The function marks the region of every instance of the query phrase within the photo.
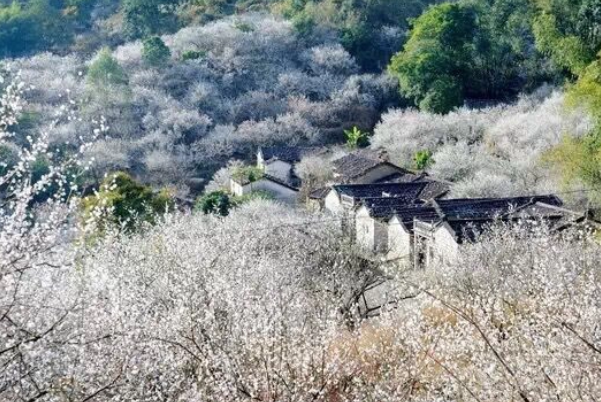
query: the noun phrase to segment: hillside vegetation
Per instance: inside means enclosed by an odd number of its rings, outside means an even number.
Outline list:
[[[214,172],[232,159],[249,159],[258,145],[296,144],[333,145],[344,143],[344,130],[356,127],[367,133],[374,131],[372,147],[387,147],[396,163],[409,167],[417,151],[434,155],[424,167],[458,183],[456,195],[497,195],[504,191],[513,194],[534,188],[552,190],[600,183],[596,172],[597,134],[591,133],[598,124],[598,63],[596,53],[600,50],[599,5],[589,0],[576,1],[467,0],[451,3],[399,0],[246,1],[214,0],[179,2],[157,0],[39,1],[6,2],[0,11],[0,48],[7,59],[7,66],[32,88],[24,94],[28,104],[17,133],[17,142],[46,128],[55,109],[66,100],[77,105],[82,119],[59,123],[49,143],[69,153],[80,132],[87,129],[90,121],[106,118],[109,132],[85,155],[97,162],[85,179],[88,186],[97,186],[106,172],[124,170],[154,186],[172,185],[178,194],[197,193]],[[464,168],[449,169],[445,161],[451,154],[463,159]],[[4,144],[2,153],[13,156],[12,144]],[[453,124],[452,134],[438,125]],[[567,103],[561,91],[568,87]],[[536,151],[524,158],[522,151]],[[429,113],[448,114],[440,118]]]
[[[233,174],[255,180],[265,172],[249,166],[259,145],[312,145],[330,151],[303,158],[295,172],[305,181],[302,196],[333,179],[333,158],[365,146],[398,165],[449,182],[451,197],[527,195],[555,193],[579,210],[601,207],[601,1],[591,0],[0,0],[0,402],[363,402],[374,401],[457,402],[592,402],[601,400],[601,247],[588,214],[573,214],[592,226],[569,224],[562,208],[547,205],[556,221],[518,220],[472,231],[456,242],[458,260],[443,258],[427,270],[411,269],[362,254],[340,217],[285,205],[260,192],[234,197],[222,190]],[[462,200],[470,224],[469,200]]]

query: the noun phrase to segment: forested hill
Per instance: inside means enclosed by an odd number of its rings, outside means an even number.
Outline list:
[[[58,122],[59,130],[49,141],[66,152],[89,120],[105,116],[111,130],[88,154],[97,161],[92,183],[110,170],[127,170],[147,183],[179,185],[194,177],[206,180],[231,159],[246,159],[258,145],[293,143],[331,146],[344,143],[344,130],[356,127],[370,134],[372,146],[386,147],[401,165],[413,168],[416,153],[433,156],[418,167],[440,173],[449,156],[464,158],[467,168],[445,176],[467,188],[461,194],[488,195],[506,191],[519,193],[526,188],[557,189],[563,184],[596,186],[601,180],[598,170],[600,97],[601,4],[596,0],[462,0],[449,3],[431,0],[181,0],[0,0],[0,53],[13,72],[20,70],[22,79],[34,88],[25,94],[29,104],[17,129],[17,142],[48,124],[55,108],[67,97],[80,106],[82,121]],[[1,145],[3,158],[11,162],[11,144]],[[482,177],[495,183],[475,190],[468,183],[483,183]],[[527,150],[532,152],[525,164],[524,155]]]

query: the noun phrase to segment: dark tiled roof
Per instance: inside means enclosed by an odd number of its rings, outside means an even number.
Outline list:
[[[420,181],[425,177],[421,174],[416,174],[408,172],[398,172],[380,179],[375,182],[378,183],[409,183],[413,182]]]
[[[336,171],[340,176],[343,181],[347,182],[363,175],[369,171],[375,168],[383,165],[387,165],[394,168],[401,174],[411,174],[411,172],[405,170],[385,160],[381,159],[372,152],[355,152],[338,159],[333,162]]]
[[[319,200],[324,199],[331,190],[331,187],[322,187],[311,192],[309,196],[309,198]]]
[[[358,184],[338,185],[332,186],[339,194],[348,196],[358,200],[369,198],[389,197],[394,198],[398,198],[412,200],[418,200],[420,194],[428,184],[426,183],[381,183],[377,184]]]
[[[379,204],[377,205],[373,205],[369,207],[372,217],[377,218],[389,219],[396,216],[405,223],[414,221],[413,219],[418,218],[430,221],[438,220],[439,216],[434,208],[426,205],[416,205],[410,206],[398,204],[399,205],[385,205]]]
[[[357,201],[372,198],[383,198],[387,197],[399,199],[397,203],[412,204],[419,200],[428,200],[442,196],[448,192],[449,188],[448,184],[432,181],[418,181],[420,182],[402,183],[390,183],[358,184],[336,185],[332,187],[341,195],[345,195],[351,197]]]
[[[556,195],[547,195],[543,196],[514,197],[508,198],[491,198],[438,200],[434,201],[434,206],[445,219],[450,220],[487,220],[499,218],[515,212],[538,202],[547,204],[551,206],[561,206],[562,202]]]
[[[262,147],[258,149],[262,154],[264,160],[267,161],[271,160],[276,159],[292,163],[298,162],[305,156],[310,154],[319,152],[322,148],[318,147],[287,146],[275,146],[271,147]]]
[[[424,188],[420,194],[420,198],[425,200],[436,199],[441,197],[447,194],[450,190],[450,183],[428,180],[423,182],[427,183]]]
[[[387,221],[396,215],[406,226],[411,228],[415,218],[423,221],[437,221],[441,218],[434,207],[427,205],[409,205],[405,203],[394,203],[395,199],[387,198],[380,198],[376,199],[369,199],[364,202],[364,204],[369,210],[371,216],[376,219]]]

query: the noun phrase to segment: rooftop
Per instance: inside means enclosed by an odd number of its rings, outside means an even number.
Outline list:
[[[375,152],[363,150],[364,151],[357,151],[344,156],[334,161],[334,166],[336,171],[340,176],[341,180],[347,182],[363,175],[372,169],[383,165],[387,165],[396,169],[400,175],[407,174],[413,175],[412,173],[389,162]]]
[[[378,183],[374,184],[360,184],[334,185],[333,188],[338,194],[348,196],[358,200],[369,198],[374,198],[385,197],[418,199],[421,192],[425,187],[427,183]]]
[[[320,147],[287,146],[274,146],[272,147],[260,147],[259,151],[265,161],[276,160],[280,160],[291,163],[299,162],[304,156],[322,151],[324,149]]]
[[[511,197],[505,198],[486,198],[464,199],[437,200],[433,201],[433,205],[446,220],[478,220],[483,219],[488,220],[502,217],[516,213],[526,207],[532,206],[537,203],[542,203],[551,206],[560,207],[563,203],[556,195],[544,195],[540,196]]]
[[[351,197],[356,201],[372,198],[392,198],[396,199],[395,203],[404,205],[413,204],[419,200],[427,200],[439,197],[447,193],[449,189],[448,184],[431,181],[418,181],[420,182],[402,183],[385,183],[363,184],[356,184],[336,185],[332,188],[339,194]]]

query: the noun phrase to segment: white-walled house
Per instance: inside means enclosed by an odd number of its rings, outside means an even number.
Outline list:
[[[361,205],[364,200],[381,198],[390,200],[383,200],[380,202],[402,206],[409,206],[422,203],[431,199],[442,197],[448,193],[448,184],[432,181],[418,181],[420,182],[385,183],[363,184],[348,184],[334,185],[325,197],[324,202],[325,210],[335,214],[340,214],[344,212],[352,211]]]
[[[459,258],[460,247],[463,243],[477,241],[480,234],[497,222],[514,222],[528,220],[541,219],[548,223],[555,231],[586,221],[586,215],[562,208],[562,201],[554,195],[544,196],[474,199],[432,200],[426,204],[409,207],[395,204],[384,198],[363,200],[363,205],[356,211],[356,244],[370,257],[378,256],[380,260],[395,261],[402,265],[418,268],[428,268],[454,262]]]
[[[293,204],[298,201],[298,192],[299,190],[276,178],[269,175],[264,175],[255,181],[235,179],[234,178],[230,179],[230,192],[237,196],[243,196],[258,191],[267,192],[277,200],[286,203]]]
[[[355,216],[356,224],[356,243],[367,256],[379,255],[379,259],[389,261],[399,261],[399,263],[410,264],[412,260],[413,225],[416,217],[426,220],[438,220],[439,216],[435,209],[428,204],[412,205],[395,204],[390,198],[366,199],[357,211]]]
[[[431,203],[441,217],[438,221],[416,219],[414,226],[414,266],[418,268],[426,268],[455,262],[459,257],[461,244],[477,241],[479,237],[493,225],[497,223],[511,224],[518,222],[541,220],[548,224],[552,230],[558,231],[587,221],[588,215],[563,208],[563,202],[556,195],[546,195],[542,196],[532,196],[500,198],[461,199],[433,200]]]
[[[324,148],[318,147],[284,146],[276,146],[272,147],[259,147],[257,151],[257,167],[261,169],[265,174],[281,180],[296,188],[300,188],[301,183],[295,171],[295,166],[299,161],[306,156],[326,152]]]
[[[364,150],[353,152],[333,161],[334,167],[334,180],[336,183],[349,184],[368,184],[388,182],[409,182],[417,180],[422,177],[389,162],[387,156],[371,151]]]

